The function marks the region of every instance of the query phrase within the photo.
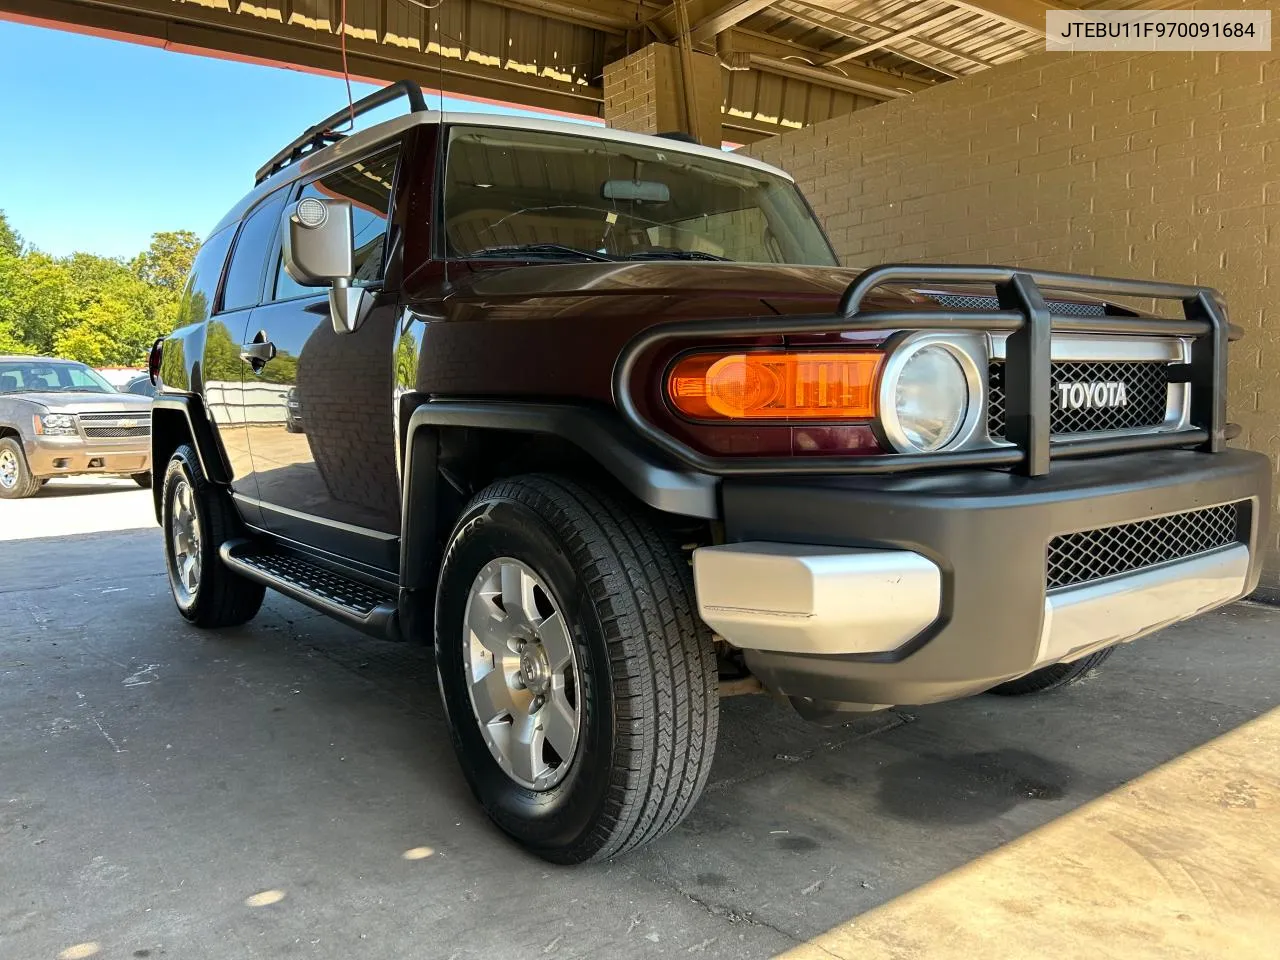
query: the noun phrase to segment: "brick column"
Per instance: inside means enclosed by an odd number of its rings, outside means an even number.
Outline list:
[[[605,120],[609,127],[647,134],[674,132],[693,133],[687,114],[685,93],[681,83],[681,60],[679,50],[673,45],[654,43],[606,66],[604,72]],[[722,100],[721,69],[716,57],[695,52],[692,84],[696,99],[699,138],[704,144],[719,147],[721,143],[721,116]]]

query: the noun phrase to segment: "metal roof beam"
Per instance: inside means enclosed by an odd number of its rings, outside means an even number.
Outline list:
[[[812,26],[858,42],[865,42],[865,38],[854,32],[850,26],[886,32],[889,28],[851,18],[822,7],[817,7],[807,0],[786,0],[780,11],[793,18]],[[984,67],[992,67],[993,63],[941,43],[934,39],[915,36],[910,41],[949,56],[959,58]],[[896,46],[885,48],[891,52],[936,71],[955,77],[962,74],[928,61],[905,53]],[[808,10],[818,10],[838,19],[826,20],[807,12],[795,8],[802,7]]]
[[[960,16],[971,16],[971,12],[962,8],[934,17],[919,21],[907,27],[899,29],[880,39],[866,43],[829,60],[827,65],[836,65],[890,46],[898,41],[909,38],[924,30],[950,23]]]
[[[774,4],[777,0],[731,0],[692,23],[691,38],[696,43],[713,40],[716,35],[738,24],[764,9]]]
[[[1051,10],[1073,10],[1078,8],[1053,0],[948,0],[955,6],[999,20],[1041,37],[1046,35],[1046,13]]]
[[[693,43],[712,42],[717,35],[726,31],[758,12],[774,4],[778,0],[684,0]],[[676,13],[677,3],[672,1],[663,10],[649,18],[647,25],[666,38],[674,38],[679,31]]]
[[[584,0],[575,3],[569,0],[485,0],[485,2],[505,8],[554,18],[563,22],[595,29],[615,35],[639,28],[649,16],[661,9],[662,4],[653,0]]]
[[[869,82],[859,79],[857,75],[846,76],[791,60],[777,59],[759,54],[753,54],[747,59],[751,66],[762,71],[792,77],[816,84],[885,100],[906,96],[915,91],[904,86],[900,87],[890,86],[885,79],[889,75],[872,71],[867,72],[879,74],[875,81]],[[911,82],[920,86],[929,86],[918,81]],[[890,78],[896,80],[903,78]]]
[[[180,4],[165,0],[112,0],[110,6],[91,0],[0,0],[0,20],[7,11],[26,22],[79,27],[87,32],[183,51],[270,64],[341,76],[342,59],[337,35],[190,4]],[[352,78],[384,83],[409,78],[434,91],[442,82],[446,93],[584,115],[600,116],[604,92],[600,86],[569,83],[508,69],[496,69],[474,62],[347,37],[347,59]]]
[[[732,47],[735,52],[757,56],[798,68],[808,66],[814,73],[806,79],[825,82],[830,86],[844,87],[839,81],[851,81],[857,84],[859,91],[889,98],[928,89],[932,84],[919,79],[905,77],[860,64],[846,63],[831,71],[822,68],[830,55],[809,47],[781,40],[739,27],[732,31]]]

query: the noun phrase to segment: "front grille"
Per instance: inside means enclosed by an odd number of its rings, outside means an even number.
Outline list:
[[[1053,589],[1086,583],[1206,552],[1239,541],[1244,525],[1245,502],[1240,502],[1054,537],[1047,546],[1047,588]]]
[[[1164,422],[1168,405],[1167,365],[1161,361],[1055,361],[1051,367],[1050,432],[1054,435],[1157,427]],[[1062,409],[1058,389],[1060,383],[1107,383],[1124,382],[1127,401],[1125,405],[1099,408]],[[1002,439],[1006,436],[1005,367],[1004,362],[992,362],[989,368],[988,430],[991,438]]]
[[[121,412],[84,413],[78,415],[83,434],[86,438],[97,439],[141,438],[149,437],[151,432],[151,416],[149,411],[135,415]]]
[[[996,311],[1001,309],[997,297],[953,294],[925,294],[940,305],[948,308],[981,311]],[[1106,306],[1102,303],[1051,301],[1045,302],[1051,315],[1085,317],[1101,317],[1106,315]]]

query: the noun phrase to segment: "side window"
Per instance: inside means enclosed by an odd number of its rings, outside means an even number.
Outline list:
[[[394,179],[399,150],[398,145],[306,184],[299,196],[326,199],[349,200],[352,204],[355,256],[355,283],[371,283],[381,279],[385,266],[385,252]],[[321,288],[300,286],[287,274],[282,259],[278,257],[274,300],[282,300],[319,293]]]
[[[200,323],[208,318],[212,310],[220,278],[235,231],[233,226],[228,226],[205,240],[195,258],[179,305],[177,327]]]
[[[266,262],[276,237],[284,201],[284,192],[280,191],[267,199],[244,221],[235,245],[223,290],[221,311],[230,311],[258,305]]]

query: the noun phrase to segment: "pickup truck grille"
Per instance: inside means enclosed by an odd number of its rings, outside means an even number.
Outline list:
[[[78,413],[81,431],[85,438],[95,439],[141,438],[151,436],[151,415],[149,411],[144,413],[134,414],[122,412]]]
[[[1131,429],[1152,429],[1164,423],[1169,403],[1167,364],[1161,361],[1054,361],[1051,367],[1050,435],[1087,433]],[[1074,384],[1111,383],[1125,383],[1126,403],[1120,406],[1071,409],[1063,408],[1058,389],[1060,383]],[[1004,362],[994,362],[989,365],[988,432],[993,439],[1004,439],[1006,435]]]
[[[1047,589],[1073,586],[1139,570],[1169,561],[1183,559],[1240,541],[1245,524],[1247,504],[1245,501],[1054,537],[1047,546]]]

